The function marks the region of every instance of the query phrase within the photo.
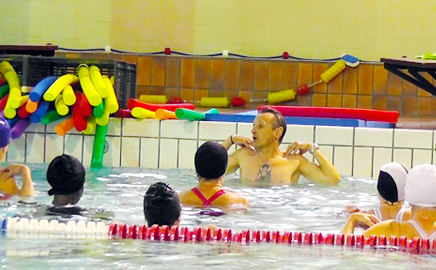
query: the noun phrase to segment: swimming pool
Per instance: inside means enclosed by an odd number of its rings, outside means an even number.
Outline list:
[[[312,269],[372,269],[378,267],[386,269],[435,268],[436,259],[430,255],[418,255],[381,249],[359,248],[320,245],[306,246],[261,243],[245,245],[220,243],[204,243],[200,244],[165,242],[151,242],[142,240],[122,239],[117,240],[99,239],[72,239],[49,235],[45,238],[16,235],[14,239],[3,234],[0,242],[1,260],[4,268],[65,269],[73,268],[138,269],[188,269],[208,267],[214,269],[250,268],[263,269],[287,269],[291,268]],[[378,200],[373,179],[345,177],[337,188],[311,184],[303,181],[297,186],[268,188],[248,187],[241,184],[235,175],[226,178],[225,185],[247,197],[251,203],[250,211],[217,217],[207,216],[200,216],[197,209],[183,208],[181,226],[196,227],[212,224],[238,232],[244,229],[311,232],[338,233],[347,218],[341,211],[345,205],[358,202],[362,208],[376,207]],[[159,181],[168,182],[178,191],[193,187],[196,183],[193,170],[169,169],[164,170],[113,168],[99,171],[88,171],[85,192],[80,204],[85,207],[101,207],[114,212],[114,220],[131,224],[145,224],[142,208],[143,195],[150,184]],[[33,178],[35,182],[36,198],[40,204],[49,204],[51,198],[47,196],[48,186],[44,177],[46,165],[42,164],[31,165]],[[17,213],[28,215],[34,214],[34,207],[11,203],[0,208],[0,217],[13,216]]]

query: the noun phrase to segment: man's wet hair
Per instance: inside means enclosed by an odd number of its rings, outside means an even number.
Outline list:
[[[286,121],[280,111],[277,110],[272,108],[263,108],[259,113],[259,114],[266,113],[270,113],[274,115],[275,116],[273,124],[273,128],[275,129],[281,127],[283,128],[283,132],[280,138],[279,139],[279,143],[281,143],[285,134],[287,129],[286,125]]]
[[[173,226],[174,224],[180,216],[181,210],[180,201],[177,192],[171,188],[168,184],[162,182],[158,182],[151,185],[144,195],[143,209],[145,218],[149,226],[156,224],[160,226],[166,225],[169,226]]]

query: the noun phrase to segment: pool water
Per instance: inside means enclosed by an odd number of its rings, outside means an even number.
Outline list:
[[[381,249],[357,248],[330,246],[304,246],[277,244],[253,244],[247,245],[219,243],[204,243],[200,244],[151,242],[141,240],[71,239],[50,235],[45,238],[28,235],[18,235],[14,236],[2,235],[0,239],[0,258],[3,268],[62,269],[195,269],[199,268],[226,269],[251,268],[260,269],[372,269],[379,267],[385,269],[436,268],[436,258],[430,255],[420,255]],[[310,183],[303,180],[298,185],[290,187],[248,187],[242,184],[235,174],[225,178],[225,184],[229,190],[241,193],[250,201],[251,205],[248,211],[216,217],[199,215],[199,209],[183,208],[181,226],[196,227],[212,224],[238,232],[245,229],[256,230],[338,233],[348,217],[340,211],[348,204],[358,204],[363,208],[372,208],[378,205],[374,180],[345,177],[337,187],[324,186]],[[197,184],[192,170],[161,170],[113,168],[99,171],[87,171],[86,188],[80,206],[91,208],[102,208],[114,212],[114,221],[132,224],[145,224],[142,207],[143,196],[149,185],[157,181],[167,182],[178,191],[189,189]],[[31,165],[36,192],[36,199],[40,205],[50,204],[52,198],[47,195],[49,187],[45,180],[46,165]],[[0,206],[0,217],[20,215],[36,216],[35,207],[19,204],[13,201]]]

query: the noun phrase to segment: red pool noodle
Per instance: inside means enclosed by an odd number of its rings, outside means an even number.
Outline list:
[[[131,114],[131,110],[127,109],[119,109],[114,115],[116,116],[114,117],[125,118],[132,118],[133,116]]]
[[[84,94],[80,95],[77,93],[75,93],[76,97],[76,101],[74,105],[73,106],[73,119],[74,125],[77,131],[81,132],[87,128],[87,123],[86,118],[83,114],[82,108],[81,103],[82,105],[81,99],[85,96],[83,95]],[[91,107],[91,111],[92,113],[92,109]]]
[[[367,121],[376,121],[394,123],[398,122],[399,113],[396,111],[387,111],[367,109],[351,108],[325,107],[294,106],[274,106],[264,105],[258,107],[258,112],[265,108],[272,108],[277,110],[281,112],[284,116],[307,117],[337,118],[348,119],[359,119]]]
[[[14,126],[11,130],[11,137],[12,139],[16,139],[20,137],[25,131],[31,123],[30,119],[20,119]]]
[[[21,118],[28,118],[30,114],[26,109],[26,105],[21,106],[18,110],[18,116]]]
[[[0,111],[3,111],[5,109],[8,98],[8,94],[7,94],[1,99],[0,100]]]
[[[0,77],[0,86],[2,86],[6,84],[8,82],[4,79],[6,78]]]
[[[136,99],[129,99],[127,108],[131,110],[136,107],[140,107],[154,112],[158,109],[160,108],[175,112],[175,110],[179,108],[183,108],[192,110],[194,109],[194,105],[190,103],[174,104],[152,104],[143,102]]]
[[[93,111],[93,109],[89,102],[84,93],[81,94],[81,100],[77,99],[77,94],[76,97],[76,103],[79,103],[80,105],[80,110],[82,115],[86,117],[90,117],[92,115]]]

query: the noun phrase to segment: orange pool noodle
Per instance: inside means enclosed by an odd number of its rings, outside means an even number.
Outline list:
[[[161,120],[168,119],[177,119],[177,117],[175,113],[174,112],[163,109],[159,108],[161,109],[157,109],[155,113],[157,118]]]
[[[71,117],[66,120],[62,122],[55,127],[55,131],[59,136],[63,136],[69,131],[75,127],[73,117]]]
[[[32,113],[33,113],[37,110],[38,106],[38,102],[34,102],[30,100],[28,100],[28,102],[26,104],[26,108],[27,112]]]

